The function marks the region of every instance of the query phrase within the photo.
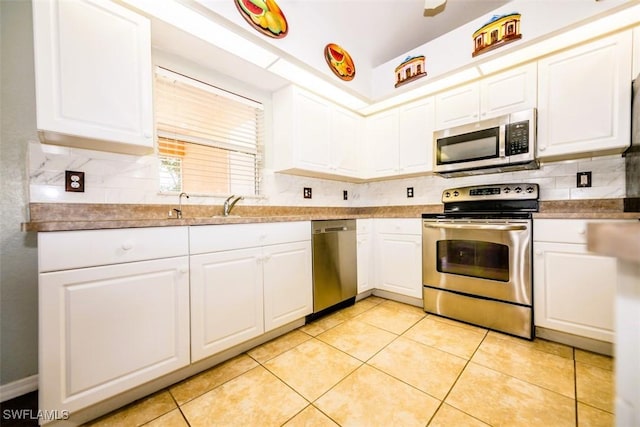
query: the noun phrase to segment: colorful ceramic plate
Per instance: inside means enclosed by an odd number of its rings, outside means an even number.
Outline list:
[[[240,13],[251,26],[263,34],[273,38],[282,38],[286,36],[288,32],[288,23],[283,13],[278,6],[275,0],[235,0],[235,3]]]
[[[336,76],[343,80],[348,81],[352,80],[355,76],[356,71],[354,63],[350,55],[343,48],[336,44],[331,43],[326,46],[324,52],[325,59],[330,68]]]

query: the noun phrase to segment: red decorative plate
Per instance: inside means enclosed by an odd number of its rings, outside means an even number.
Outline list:
[[[236,6],[240,13],[249,24],[258,31],[263,34],[273,38],[282,38],[286,36],[288,32],[288,23],[283,13],[278,6],[275,0],[235,0]]]
[[[354,63],[349,53],[337,44],[329,43],[331,44],[326,45],[324,52],[325,60],[334,74],[341,79],[347,81],[353,80],[356,72]]]

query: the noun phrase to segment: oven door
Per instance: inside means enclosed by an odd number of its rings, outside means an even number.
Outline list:
[[[531,258],[531,219],[502,221],[457,219],[424,219],[423,224],[423,284],[429,287],[530,306],[532,301]]]

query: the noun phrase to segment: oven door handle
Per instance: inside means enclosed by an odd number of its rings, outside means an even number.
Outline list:
[[[506,231],[516,231],[527,230],[528,225],[522,224],[463,224],[425,223],[424,226],[426,228],[449,229],[468,230],[483,230]]]

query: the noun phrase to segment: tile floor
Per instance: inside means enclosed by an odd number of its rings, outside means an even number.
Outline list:
[[[424,313],[423,309],[375,297],[369,297],[347,308],[302,327],[226,362],[90,423],[95,426],[334,426],[614,426],[613,403],[613,363],[611,358],[543,340],[530,342]]]

